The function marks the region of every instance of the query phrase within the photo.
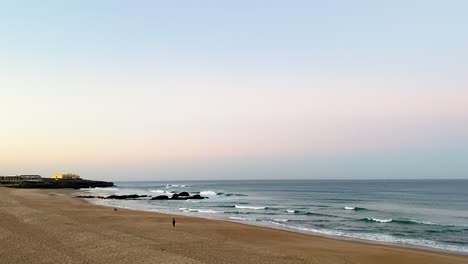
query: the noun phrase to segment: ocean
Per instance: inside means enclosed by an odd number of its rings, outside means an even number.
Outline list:
[[[102,195],[121,194],[171,195],[175,192],[185,191],[194,194],[199,194],[210,198],[205,200],[165,201],[144,199],[138,200],[118,200],[88,199],[93,203],[106,206],[138,210],[225,220],[282,229],[309,234],[329,236],[347,239],[353,239],[455,252],[468,254],[468,180],[277,180],[265,181],[222,181],[146,182],[117,182],[115,187],[105,188],[81,189],[85,192]]]

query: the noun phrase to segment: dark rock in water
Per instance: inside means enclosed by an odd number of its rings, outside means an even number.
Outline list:
[[[81,198],[90,199],[94,198],[105,199],[128,200],[134,200],[136,199],[149,197],[151,196],[145,195],[141,195],[134,194],[130,195],[110,195],[106,197],[99,196],[85,195],[80,195],[76,197]],[[150,198],[152,199],[150,200],[179,200],[198,199],[205,199],[208,197],[204,197],[198,194],[192,196],[188,195],[188,196],[177,194],[173,194],[170,198],[166,195],[162,195]],[[188,193],[184,192],[180,194],[187,194]]]
[[[151,200],[168,200],[169,198],[169,197],[165,195],[161,195],[156,197],[151,198]]]
[[[141,195],[134,194],[130,195],[111,195],[104,198],[105,199],[117,199],[119,200],[134,199],[148,197],[148,195]]]
[[[190,194],[187,192],[182,192],[178,194],[178,196],[189,197],[190,197]]]
[[[95,198],[104,199],[107,197],[100,196],[84,195],[81,195],[77,196],[77,198],[81,198],[90,199]]]
[[[188,198],[189,199],[204,199],[207,197],[204,197],[198,194],[194,195]]]
[[[180,194],[174,194],[170,199],[167,195],[162,195],[155,197],[151,198],[151,200],[180,200],[197,199],[205,199],[208,197],[199,196],[201,195],[187,196],[180,196]]]

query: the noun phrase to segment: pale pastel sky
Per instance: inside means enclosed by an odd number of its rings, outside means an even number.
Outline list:
[[[14,1],[0,3],[0,174],[38,173],[44,176],[61,172],[77,172],[86,178],[114,180],[260,179],[423,178],[468,178],[468,7],[467,1],[336,1],[168,1]]]

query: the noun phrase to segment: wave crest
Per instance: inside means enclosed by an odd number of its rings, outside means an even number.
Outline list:
[[[185,184],[166,184],[165,188],[176,188],[178,187],[183,188],[188,186]]]
[[[111,187],[95,187],[92,189],[96,190],[107,191],[117,191],[121,190],[119,188]]]
[[[235,205],[235,208],[240,209],[244,209],[259,210],[263,210],[267,208],[264,206],[249,206],[239,205]]]
[[[387,223],[389,223],[393,221],[394,220],[390,218],[388,219],[371,218],[365,218],[362,220],[370,222]]]
[[[347,210],[361,211],[365,211],[368,210],[367,208],[359,207],[345,206],[344,209]]]
[[[184,208],[179,208],[180,211],[185,212],[190,212],[207,213],[225,213],[221,211],[216,211],[208,209],[200,209]]]
[[[173,193],[169,191],[163,190],[159,190],[159,189],[157,190],[150,190],[148,191],[152,193],[163,194],[170,194],[172,195]]]
[[[217,194],[216,192],[209,190],[205,191],[201,191],[200,194],[200,195],[205,196],[216,196]]]

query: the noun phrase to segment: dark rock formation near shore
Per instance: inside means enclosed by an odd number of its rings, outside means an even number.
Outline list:
[[[191,196],[190,199],[204,199],[209,197],[204,197],[198,194]]]
[[[169,197],[165,195],[161,195],[156,197],[151,198],[151,200],[168,200],[169,198]]]
[[[180,197],[190,197],[190,194],[187,192],[183,192],[176,194]]]
[[[39,182],[21,182],[7,186],[8,187],[16,188],[39,189],[60,189],[65,188],[78,189],[82,188],[107,187],[111,187],[115,185],[112,182],[98,181],[80,179],[78,180],[62,180],[48,179],[44,179]]]
[[[124,200],[135,199],[149,197],[148,195],[141,195],[134,194],[130,195],[111,195],[104,198],[102,199],[113,199]]]
[[[102,196],[84,195],[79,195],[76,197],[81,198],[91,199],[94,198],[105,199],[124,200],[135,200],[141,198],[151,197],[152,196],[144,195],[130,194],[132,195],[116,195]]]
[[[106,199],[129,200],[133,200],[141,198],[147,198],[151,197],[150,201],[151,200],[178,200],[199,199],[205,199],[208,197],[204,197],[198,194],[191,196],[190,195],[190,194],[186,192],[181,192],[183,193],[175,194],[171,197],[166,196],[168,195],[162,195],[154,197],[153,197],[146,195],[139,195],[135,194],[127,195],[110,195],[105,197],[101,196],[84,195],[76,196],[79,198],[85,198],[89,199],[93,198]]]
[[[208,197],[205,197],[201,196],[198,194],[191,196],[190,195],[188,192],[182,192],[177,194],[173,194],[171,198],[165,195],[161,195],[156,197],[151,198],[151,200],[180,200],[199,199],[204,199]]]
[[[79,198],[83,198],[87,199],[96,198],[104,199],[106,197],[100,196],[84,195],[78,195],[77,197]]]

